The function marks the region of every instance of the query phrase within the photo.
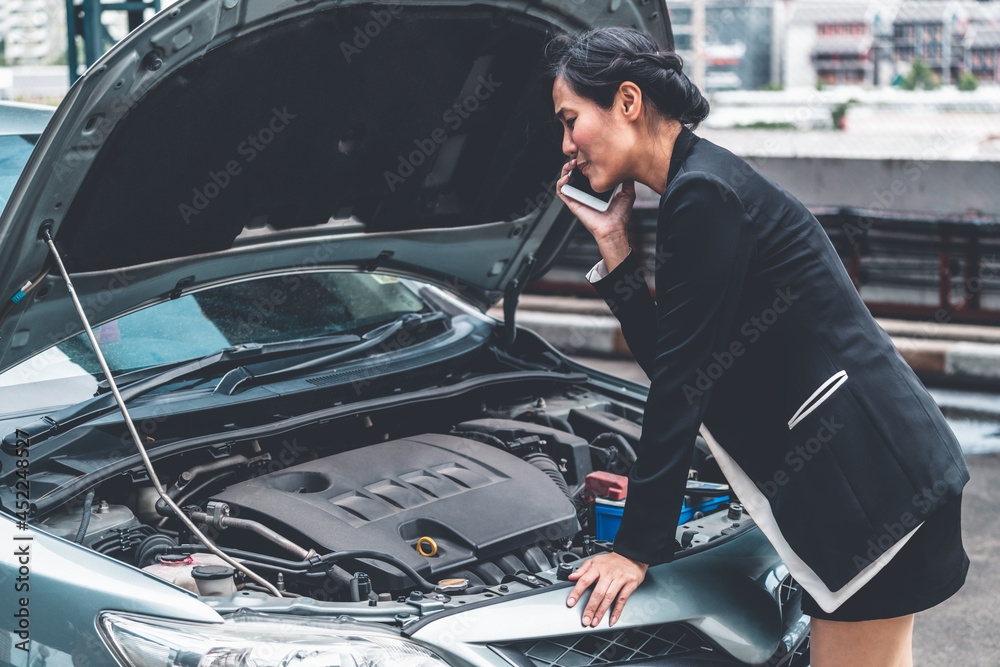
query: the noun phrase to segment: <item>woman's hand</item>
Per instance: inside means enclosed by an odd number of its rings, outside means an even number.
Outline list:
[[[607,211],[601,212],[563,194],[562,188],[569,180],[570,173],[576,166],[576,158],[567,161],[562,170],[562,174],[556,185],[557,195],[595,238],[599,245],[615,242],[622,242],[628,249],[626,230],[635,199],[634,181],[630,180],[622,182],[622,190],[613,197]]]
[[[596,627],[613,602],[617,602],[610,616],[609,626],[617,622],[626,602],[632,593],[644,579],[648,564],[638,562],[616,553],[612,552],[595,556],[586,561],[581,567],[569,575],[569,579],[578,581],[567,598],[567,606],[572,607],[591,584],[597,582],[584,610],[582,621],[584,626]]]

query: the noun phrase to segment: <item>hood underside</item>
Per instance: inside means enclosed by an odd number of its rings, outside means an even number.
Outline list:
[[[260,272],[329,265],[416,277],[451,288],[483,309],[497,302],[513,279],[523,282],[544,272],[570,233],[573,220],[553,191],[563,160],[550,92],[542,77],[544,43],[556,33],[604,23],[637,25],[671,47],[669,25],[657,2],[583,3],[575,1],[527,3],[288,3],[271,0],[182,2],[156,16],[103,57],[70,91],[38,145],[0,220],[0,275],[5,299],[44,272],[49,257],[40,230],[50,229],[95,324],[194,287]],[[49,274],[0,324],[0,370],[80,330],[60,277]]]
[[[564,161],[546,116],[552,104],[537,84],[541,25],[493,28],[494,11],[442,12],[420,7],[406,7],[362,51],[354,46],[354,28],[374,19],[365,8],[309,13],[233,40],[184,65],[168,80],[151,91],[114,133],[90,170],[58,234],[72,271],[91,271],[120,267],[124,252],[131,264],[229,248],[245,228],[301,229],[323,225],[333,218],[356,218],[368,233],[456,227],[517,218],[523,195],[540,189]]]

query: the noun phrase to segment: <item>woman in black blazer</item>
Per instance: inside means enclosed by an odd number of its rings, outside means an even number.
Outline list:
[[[812,617],[812,665],[911,665],[913,614],[951,597],[964,583],[969,562],[960,538],[961,490],[970,477],[958,441],[931,397],[865,306],[823,228],[801,202],[731,152],[691,133],[708,114],[708,103],[683,73],[681,59],[640,31],[615,27],[555,38],[548,49],[556,115],[563,124],[563,150],[570,158],[557,185],[559,196],[595,237],[603,259],[587,276],[620,320],[627,343],[651,381],[638,456],[629,474],[628,496],[613,552],[591,558],[570,577],[578,582],[566,600],[571,607],[594,584],[582,616],[584,625],[597,626],[607,610],[614,625],[650,565],[672,561],[681,503],[697,434],[702,434],[736,495],[803,588],[803,611]],[[661,193],[654,261],[655,303],[625,233],[638,181]],[[597,192],[624,185],[603,214],[560,193],[572,168],[579,168]]]

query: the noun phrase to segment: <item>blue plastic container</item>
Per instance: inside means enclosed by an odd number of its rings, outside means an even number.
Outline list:
[[[613,542],[619,528],[626,500],[617,501],[598,498],[595,501],[595,536],[597,540]],[[708,513],[728,503],[729,496],[725,495],[706,499],[701,502],[689,506],[685,496],[678,526],[690,520],[694,513],[698,511]]]

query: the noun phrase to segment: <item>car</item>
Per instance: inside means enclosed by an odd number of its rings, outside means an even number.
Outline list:
[[[591,556],[611,550],[641,432],[647,389],[572,360],[515,320],[519,291],[546,271],[569,239],[575,220],[552,191],[563,163],[544,74],[544,46],[553,35],[601,25],[634,25],[673,45],[666,6],[655,0],[591,3],[425,2],[389,3],[186,0],[155,15],[87,70],[54,112],[7,105],[0,108],[0,177],[6,199],[0,223],[0,286],[7,301],[0,315],[0,520],[3,541],[0,659],[21,665],[482,665],[549,666],[599,664],[692,665],[807,665],[810,619],[800,612],[801,588],[727,486],[703,442],[698,443],[673,562],[651,566],[615,626],[582,627],[583,604],[568,608],[569,573]],[[485,314],[503,300],[504,320]]]

